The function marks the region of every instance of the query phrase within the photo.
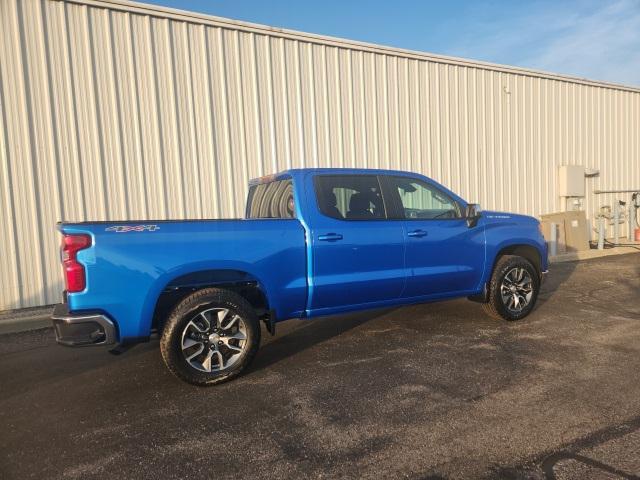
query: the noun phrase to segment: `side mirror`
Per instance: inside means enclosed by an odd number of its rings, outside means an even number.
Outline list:
[[[469,228],[476,226],[481,215],[481,210],[480,205],[476,204],[468,204],[465,210],[465,216],[467,224]]]

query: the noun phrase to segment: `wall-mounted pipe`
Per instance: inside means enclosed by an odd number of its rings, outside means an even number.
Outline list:
[[[598,250],[603,250],[604,248],[605,236],[605,217],[601,215],[601,216],[598,217],[598,247],[597,245]]]
[[[614,212],[613,216],[614,228],[614,243],[617,244],[619,243],[619,239],[620,217],[620,206],[621,206],[619,201],[615,201],[614,204]]]
[[[593,194],[599,194],[618,193],[631,193],[640,192],[640,188],[636,188],[638,189],[620,190],[594,190]]]
[[[549,255],[553,257],[557,255],[557,229],[558,225],[554,222],[550,223],[550,234],[549,251]]]

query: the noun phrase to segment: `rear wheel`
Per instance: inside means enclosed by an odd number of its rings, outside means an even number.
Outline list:
[[[483,304],[483,308],[487,314],[495,318],[511,321],[518,320],[527,316],[533,309],[539,293],[540,281],[537,271],[529,261],[523,257],[511,255],[505,255],[498,260],[494,269],[489,286],[489,292],[488,303]]]
[[[252,307],[245,299],[233,292],[215,288],[210,288],[197,291],[187,297],[178,304],[165,323],[160,344],[163,360],[171,372],[184,381],[197,385],[212,385],[237,377],[250,363],[256,354],[260,341],[260,328],[259,321]]]

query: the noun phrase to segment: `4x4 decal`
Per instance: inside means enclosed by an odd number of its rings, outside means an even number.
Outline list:
[[[114,226],[106,228],[105,231],[113,231],[118,233],[135,232],[142,232],[144,231],[153,232],[160,229],[160,227],[156,225],[136,225],[132,226],[128,225],[122,226]]]

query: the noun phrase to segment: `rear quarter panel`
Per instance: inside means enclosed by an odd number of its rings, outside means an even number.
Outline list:
[[[128,222],[63,225],[60,229],[66,233],[84,233],[92,236],[92,247],[78,252],[78,260],[85,265],[87,274],[87,287],[85,291],[68,295],[69,306],[72,311],[97,310],[108,314],[118,325],[120,339],[149,336],[153,313],[160,294],[173,279],[189,273],[207,270],[233,270],[245,272],[260,285],[279,319],[295,316],[304,310],[306,302],[306,259],[304,230],[297,220],[235,220],[152,222],[159,228],[153,231],[114,232],[106,229],[118,225],[128,225]]]

